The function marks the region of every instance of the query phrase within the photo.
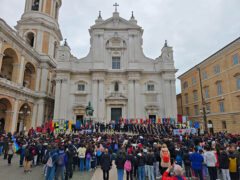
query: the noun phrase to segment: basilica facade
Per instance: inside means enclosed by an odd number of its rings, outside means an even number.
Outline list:
[[[77,121],[83,121],[86,117],[85,107],[91,102],[94,112],[91,119],[98,122],[108,122],[111,120],[117,121],[121,118],[134,119],[153,119],[167,117],[176,118],[177,114],[176,99],[175,76],[176,70],[174,66],[173,52],[172,47],[169,47],[166,41],[161,50],[160,56],[155,59],[152,59],[145,56],[142,49],[143,41],[142,37],[143,33],[143,29],[138,25],[134,15],[128,20],[121,18],[116,9],[112,16],[104,21],[100,13],[94,24],[89,30],[91,47],[88,56],[78,59],[71,54],[71,50],[66,42],[64,46],[59,46],[57,50],[56,86],[54,116],[54,121],[63,120],[72,120],[73,124]]]
[[[0,18],[0,129],[9,132],[28,131],[31,127],[36,128],[48,121],[71,120],[74,125],[78,121],[83,121],[86,117],[85,109],[89,102],[92,104],[94,112],[91,120],[105,122],[122,118],[135,119],[161,118],[165,117],[176,118],[177,114],[175,86],[175,76],[176,70],[174,66],[173,51],[166,41],[161,50],[159,58],[152,59],[145,56],[142,49],[143,41],[142,37],[143,31],[132,14],[129,20],[121,18],[116,9],[111,18],[103,20],[100,13],[95,23],[89,30],[91,47],[89,53],[86,57],[78,59],[71,54],[71,50],[67,42],[61,44],[62,36],[58,22],[59,9],[62,4],[62,0],[26,0],[24,13],[13,30],[4,20]]]

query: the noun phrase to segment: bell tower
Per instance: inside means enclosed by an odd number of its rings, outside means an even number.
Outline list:
[[[58,22],[59,10],[62,4],[62,0],[26,0],[25,9],[23,14],[21,18],[18,22],[16,28],[19,35],[25,39],[27,44],[35,49],[38,53],[43,54],[49,55],[50,57],[55,58],[56,54],[56,49],[62,39],[62,35],[59,26]]]

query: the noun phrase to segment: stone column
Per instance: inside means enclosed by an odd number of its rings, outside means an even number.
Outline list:
[[[93,79],[92,84],[92,105],[94,110],[93,117],[93,118],[98,121],[100,120],[96,118],[99,118],[97,117],[98,113],[98,80]]]
[[[39,68],[37,68],[37,75],[36,79],[35,90],[38,91],[39,91],[39,87],[40,77],[41,69]]]
[[[176,94],[176,89],[175,80],[171,80],[171,90],[172,104],[172,111],[171,109],[172,114],[172,118],[177,118],[177,109]]]
[[[132,79],[128,80],[128,117],[126,118],[132,119],[130,118],[134,118],[134,113],[135,115],[134,108],[134,103],[135,105],[134,100],[134,85],[133,81],[135,80],[130,80]]]
[[[111,119],[111,108],[108,104],[107,109],[107,121],[108,123]]]
[[[18,82],[19,71],[20,65],[21,64],[13,64],[13,68],[12,77],[12,81],[16,83]]]
[[[15,100],[14,109],[12,121],[11,133],[14,133],[15,129],[16,122],[18,115],[18,106],[19,102],[17,99]]]
[[[24,60],[25,60],[24,56],[21,56],[21,60],[20,69],[18,80],[18,85],[22,85],[23,78],[25,69],[24,66]]]
[[[50,72],[50,75],[48,83],[49,83],[48,88],[48,93],[46,94],[50,95],[51,94],[52,82],[51,83],[52,79],[52,72]]]
[[[43,31],[41,30],[39,30],[37,34],[36,41],[35,45],[36,43],[36,51],[41,54],[42,53],[42,49],[43,37]]]
[[[135,120],[137,118],[141,118],[142,116],[142,110],[143,112],[141,100],[140,89],[140,84],[139,80],[135,80],[135,108],[136,112],[135,113],[135,118],[134,116]]]
[[[62,101],[61,97],[62,99],[61,92],[61,87],[62,81],[60,79],[56,79],[56,87],[55,96],[54,111],[54,121],[60,120],[59,119],[59,114],[60,106]]]
[[[106,122],[106,119],[104,119],[105,105],[104,89],[104,80],[99,80],[99,90],[98,105],[98,116],[99,120],[103,122],[105,120]]]
[[[38,106],[39,104],[38,108],[39,106],[38,110],[37,119],[37,126],[41,126],[43,124],[44,118],[44,100],[42,99],[38,101]]]
[[[35,128],[36,125],[35,122],[37,115],[37,104],[34,104],[33,107],[32,118],[31,122],[32,120],[31,125],[31,127]]]
[[[60,105],[60,109],[59,113],[60,115],[60,119],[68,120],[70,119],[67,119],[67,113],[69,106],[68,108],[69,96],[69,90],[68,92],[69,88],[68,81],[67,79],[64,79],[62,82],[61,95],[62,99],[61,97],[62,101],[59,103],[61,103]]]
[[[170,81],[168,80],[164,80],[164,99],[165,111],[164,116],[165,114],[165,118],[169,117],[171,113],[170,110],[171,112],[171,102],[170,104],[171,99],[170,94],[171,90],[170,85]]]

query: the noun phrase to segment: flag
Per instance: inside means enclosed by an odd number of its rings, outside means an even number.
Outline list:
[[[143,119],[140,119],[140,123],[143,124]]]
[[[187,117],[186,116],[182,116],[182,123],[186,123],[187,119]]]
[[[170,122],[170,118],[167,118],[167,124],[171,123]]]
[[[199,128],[199,122],[197,121],[194,122],[195,128]]]
[[[67,119],[66,124],[66,130],[70,129],[69,128],[69,121]]]
[[[182,121],[182,115],[177,115],[178,119],[178,123],[180,123],[181,125]]]
[[[136,119],[136,123],[138,124],[138,119]]]
[[[69,130],[72,130],[72,121],[70,119],[69,124]]]
[[[19,149],[20,149],[18,143],[16,141],[15,137],[13,135],[12,139],[14,143],[14,149],[16,153]]]
[[[76,122],[76,129],[80,129],[80,121],[78,119]]]

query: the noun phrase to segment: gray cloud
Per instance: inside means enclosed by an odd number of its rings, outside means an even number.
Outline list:
[[[240,33],[240,25],[239,21],[240,17],[239,9],[240,5],[240,1],[238,0],[178,0],[118,0],[120,16],[129,20],[132,9],[139,25],[143,27],[144,31],[144,41],[143,48],[146,55],[150,57],[155,58],[159,56],[165,39],[167,39],[169,43],[174,49],[175,65],[178,70],[177,76],[181,74],[238,37]],[[103,19],[111,17],[114,10],[113,4],[117,0],[63,0],[63,5],[60,11],[60,16],[59,21],[63,36],[67,38],[73,54],[78,57],[84,57],[89,52],[89,36],[88,29],[94,22],[98,15],[98,11],[101,10]],[[20,18],[24,10],[24,0],[0,0],[0,17],[4,19],[12,28]],[[180,93],[180,84],[177,80],[177,93]]]

